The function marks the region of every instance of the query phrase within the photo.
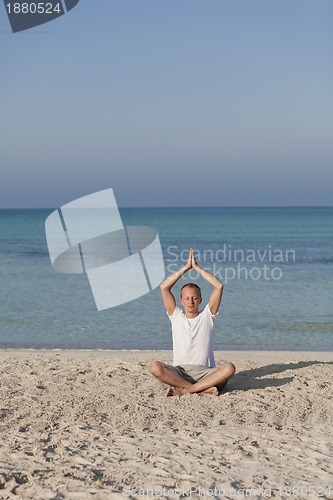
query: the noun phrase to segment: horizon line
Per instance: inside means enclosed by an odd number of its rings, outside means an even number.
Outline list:
[[[242,208],[246,209],[253,208],[314,208],[333,208],[333,205],[205,205],[195,206],[191,205],[157,206],[123,206],[118,204],[118,208],[122,209],[126,208],[135,209],[156,209],[154,208],[163,209],[190,209],[205,208],[209,209],[218,208],[232,209],[237,208]],[[0,210],[55,210],[60,207],[0,207]]]

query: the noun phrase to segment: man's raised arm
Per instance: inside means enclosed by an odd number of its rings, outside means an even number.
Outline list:
[[[174,296],[171,291],[171,290],[174,285],[192,266],[192,250],[191,248],[186,265],[179,270],[175,272],[165,279],[160,286],[163,302],[166,310],[169,316],[173,314],[176,306],[176,302]]]
[[[210,310],[213,315],[217,314],[221,302],[223,290],[223,285],[214,275],[207,271],[203,269],[196,263],[193,249],[191,249],[191,259],[192,268],[198,272],[214,289],[209,300],[209,306]]]

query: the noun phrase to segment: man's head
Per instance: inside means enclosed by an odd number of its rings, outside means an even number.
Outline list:
[[[184,306],[185,312],[188,317],[194,317],[198,315],[199,311],[199,306],[202,301],[201,290],[199,286],[193,283],[188,283],[181,288],[180,299],[180,303]]]

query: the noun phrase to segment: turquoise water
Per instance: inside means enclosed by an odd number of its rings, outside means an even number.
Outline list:
[[[225,284],[221,309],[216,324],[215,349],[278,349],[333,350],[333,208],[190,208],[120,209],[124,225],[145,225],[154,227],[159,233],[165,259],[166,275],[183,265],[188,249],[192,246],[196,249],[198,263],[218,276]],[[44,228],[45,219],[54,209],[35,210],[0,210],[0,347],[135,349],[172,349],[170,323],[165,313],[158,289],[136,300],[118,307],[98,312],[86,276],[61,274],[54,271],[49,260]],[[194,273],[190,278],[202,287],[205,304],[212,288]],[[173,289],[178,298],[180,286],[186,282],[183,278]]]

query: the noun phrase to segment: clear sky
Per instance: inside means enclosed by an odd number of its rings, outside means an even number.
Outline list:
[[[333,205],[333,0],[81,0],[75,8],[60,18],[36,28],[15,34],[11,31],[4,5],[0,3],[1,127],[0,136],[1,154],[0,207],[55,207],[89,193],[112,187],[119,206],[194,206]]]

